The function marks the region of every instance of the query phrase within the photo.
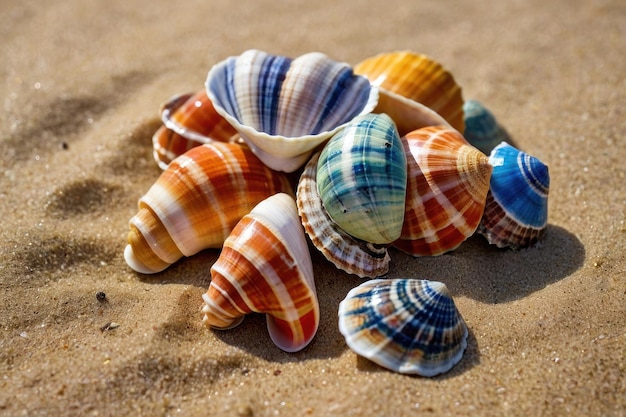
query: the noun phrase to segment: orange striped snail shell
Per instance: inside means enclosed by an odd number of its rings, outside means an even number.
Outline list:
[[[161,108],[161,117],[163,124],[153,136],[153,155],[156,162],[162,169],[166,169],[168,164],[174,159],[194,147],[215,141],[226,142],[233,140],[237,132],[231,125],[216,112],[204,89],[192,94],[184,94],[171,97]]]
[[[126,263],[140,273],[153,273],[161,271],[184,256],[191,256],[203,249],[220,247],[238,221],[260,201],[279,192],[293,193],[286,176],[268,168],[246,147],[231,143],[214,142],[194,148],[174,160],[139,201],[139,211],[129,222],[128,244],[125,250]]]
[[[253,312],[266,313],[268,330],[271,338],[278,347],[287,352],[293,352],[303,349],[314,338],[319,322],[319,305],[315,288],[312,264],[306,240],[293,197],[282,192],[261,202],[238,223],[224,243],[220,256],[211,269],[211,282],[208,290],[204,295],[203,320],[206,325],[219,329],[227,329],[238,325],[246,314]]]

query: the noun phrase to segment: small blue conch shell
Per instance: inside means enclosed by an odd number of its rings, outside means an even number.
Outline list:
[[[292,172],[306,163],[315,148],[333,135],[345,124],[358,115],[372,112],[378,101],[378,92],[365,77],[355,75],[348,64],[336,62],[319,52],[309,53],[293,59],[256,50],[247,50],[239,56],[228,58],[212,67],[206,81],[207,94],[218,113],[232,125],[260,159],[271,168],[279,171]]]
[[[468,100],[463,105],[465,128],[463,135],[467,141],[485,154],[489,154],[493,148],[503,141],[510,141],[509,137],[505,130],[499,125],[494,115],[481,103],[475,100]]]
[[[368,281],[351,290],[339,305],[339,329],[351,349],[358,354],[386,368],[399,373],[416,374],[429,377],[446,372],[459,362],[467,345],[468,329],[444,283],[435,281],[411,279],[377,279]]]
[[[489,159],[493,169],[485,210],[478,231],[486,237],[490,243],[502,247],[509,247],[516,249],[529,246],[537,242],[543,235],[547,226],[548,208],[548,197],[550,180],[548,167],[538,159],[525,153],[502,141],[491,153]]]
[[[317,167],[317,187],[325,209],[336,224],[348,234],[364,241],[376,244],[389,244],[400,237],[403,224],[407,182],[407,165],[405,152],[394,122],[385,114],[369,114],[356,118],[330,140],[321,153]]]

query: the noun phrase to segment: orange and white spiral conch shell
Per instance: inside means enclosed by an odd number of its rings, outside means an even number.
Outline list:
[[[476,231],[484,211],[492,168],[486,155],[467,143],[461,134],[450,128],[437,126],[419,129],[403,137],[407,156],[408,181],[404,223],[401,238],[394,243],[395,247],[414,256],[427,256],[443,254],[456,248]]]
[[[225,242],[220,256],[211,269],[211,282],[208,290],[204,295],[203,320],[206,325],[219,329],[228,329],[238,325],[247,313],[266,313],[268,331],[273,342],[284,351],[291,352],[299,351],[309,344],[317,330],[319,322],[319,305],[314,282],[312,263],[304,233],[293,197],[281,192],[261,202],[239,222]]]
[[[183,256],[191,256],[206,248],[219,248],[240,219],[251,211],[255,205],[266,198],[279,192],[294,194],[287,178],[283,174],[273,171],[266,166],[246,147],[231,143],[214,142],[194,148],[174,160],[139,201],[139,211],[129,222],[128,244],[124,252],[126,263],[140,273],[155,273],[163,270]]]

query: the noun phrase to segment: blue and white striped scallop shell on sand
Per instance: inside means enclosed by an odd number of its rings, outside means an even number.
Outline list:
[[[256,50],[248,50],[238,56],[228,58],[212,67],[208,74],[206,85],[207,93],[217,112],[230,122],[261,160],[274,170],[293,172],[307,161],[314,148],[329,138],[345,124],[358,115],[372,112],[378,101],[378,92],[365,77],[355,75],[348,64],[336,62],[319,52],[312,52],[293,59]]]
[[[550,180],[548,167],[539,159],[519,150],[503,141],[491,151],[489,161],[493,168],[485,209],[477,231],[486,237],[489,242],[499,247],[509,247],[513,249],[519,249],[536,244],[544,235],[547,227],[548,213],[548,199]]]
[[[449,371],[462,357],[467,344],[468,329],[444,283],[435,281],[412,279],[377,279],[368,281],[352,289],[339,306],[339,329],[350,348],[356,353],[392,371],[429,377]]]

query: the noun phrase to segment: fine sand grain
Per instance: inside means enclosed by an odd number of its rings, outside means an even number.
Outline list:
[[[619,0],[581,1],[447,1],[323,2],[248,0],[235,2],[118,0],[14,1],[0,1],[0,97],[3,103],[0,119],[0,415],[360,416],[458,415],[473,416],[531,415],[622,416],[626,414],[626,233],[625,217],[626,103],[626,4]],[[210,283],[209,269],[220,253],[209,249],[152,277],[135,274],[122,259],[129,219],[134,215],[137,201],[160,173],[152,158],[151,136],[158,127],[158,106],[171,95],[200,89],[212,64],[250,48],[294,56],[317,49],[351,65],[378,52],[407,49],[429,54],[449,68],[463,89],[464,97],[479,99],[493,111],[516,145],[550,165],[551,182],[548,232],[540,246],[516,252],[496,249],[475,235],[450,255],[416,260],[393,250],[390,276],[434,279],[446,282],[470,330],[468,346],[462,361],[447,374],[429,379],[391,373],[350,352],[337,328],[337,305],[360,280],[337,270],[312,249],[322,323],[311,345],[297,354],[283,353],[270,342],[263,316],[253,315],[232,331],[214,332],[201,326],[201,296]]]

